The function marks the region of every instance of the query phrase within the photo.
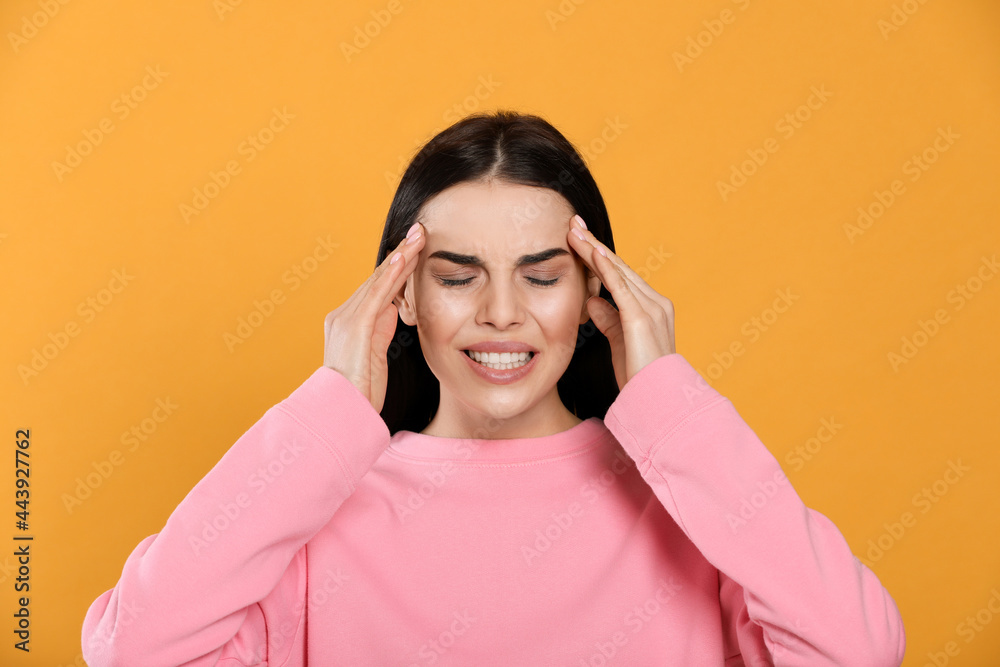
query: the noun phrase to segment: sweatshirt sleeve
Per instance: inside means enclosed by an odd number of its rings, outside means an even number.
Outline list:
[[[286,398],[266,411],[230,448],[174,509],[161,531],[142,540],[127,559],[118,583],[91,602],[82,626],[83,656],[90,667],[206,665],[279,665],[304,650],[305,544],[327,523],[389,444],[389,429],[369,401],[341,373],[322,365]]]
[[[805,665],[898,666],[904,657],[905,637],[901,616],[895,602],[874,573],[853,555],[843,535],[826,516],[805,506],[774,457],[736,411],[731,402],[712,388],[680,354],[672,353],[652,361],[627,382],[605,417],[605,424],[627,452],[663,506],[709,562],[720,571],[719,591],[727,665]]]

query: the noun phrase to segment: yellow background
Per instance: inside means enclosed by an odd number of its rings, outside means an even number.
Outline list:
[[[14,545],[13,433],[31,428],[32,650],[29,657],[12,649],[13,556],[0,556],[0,664],[81,665],[79,629],[89,602],[116,582],[127,555],[142,538],[159,530],[176,504],[246,429],[322,364],[323,321],[371,272],[382,227],[400,171],[419,145],[467,112],[503,107],[542,114],[585,152],[609,208],[619,254],[675,303],[677,349],[725,394],[780,462],[804,501],[836,522],[858,557],[868,560],[901,609],[908,638],[906,665],[921,666],[952,641],[959,650],[948,665],[995,665],[1000,658],[1000,617],[969,638],[957,626],[984,608],[1000,583],[997,384],[1000,283],[982,262],[1000,252],[997,187],[1000,128],[1000,6],[987,0],[806,3],[789,0],[724,0],[680,3],[544,0],[503,3],[429,1],[329,3],[316,1],[158,3],[7,0],[0,5],[0,147],[3,356],[3,544]],[[232,351],[223,337],[277,289],[284,300]],[[180,210],[233,159],[240,171],[187,223]],[[898,179],[905,189],[853,242],[846,229]],[[179,406],[131,452],[119,438],[153,416],[157,398]],[[778,148],[724,199],[718,186],[768,141]],[[104,121],[113,127],[69,173],[53,168]],[[47,346],[58,353],[26,381],[18,371]],[[904,337],[922,342],[915,356],[895,368],[888,355],[902,352]],[[926,150],[936,160],[914,181],[906,163]],[[769,313],[779,289],[799,296],[784,313]],[[321,238],[338,245],[327,261],[309,262]],[[916,333],[941,309],[948,320],[925,338]],[[100,480],[78,504],[65,504],[88,477]],[[340,46],[361,39],[366,23],[373,37],[349,58]],[[914,519],[897,540],[887,530],[908,510]],[[60,350],[52,340],[74,323],[80,328]],[[929,150],[948,127],[954,135],[945,152]],[[292,115],[268,138],[274,109]],[[249,160],[250,135],[272,140]],[[789,113],[803,118],[791,136],[780,121]],[[298,285],[285,277],[298,266],[313,269]],[[969,471],[943,482],[951,460]],[[824,418],[843,425],[831,439],[821,428]],[[796,448],[811,445],[810,460],[793,464]],[[958,307],[958,285],[978,290]],[[875,559],[866,555],[880,537],[887,548]],[[922,511],[914,496],[938,488]],[[91,319],[87,298],[107,301]],[[113,280],[116,269],[132,277],[123,288]],[[733,343],[742,343],[742,354],[724,359]]]

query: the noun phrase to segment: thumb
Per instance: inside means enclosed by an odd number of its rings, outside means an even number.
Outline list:
[[[391,302],[376,318],[375,326],[372,338],[372,350],[380,359],[385,357],[386,354],[395,332],[398,314],[398,308]]]
[[[620,313],[608,301],[601,297],[595,296],[589,299],[586,304],[588,312],[597,328],[609,339],[616,334],[616,330],[621,328]]]

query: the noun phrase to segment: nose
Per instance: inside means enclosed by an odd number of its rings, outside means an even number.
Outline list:
[[[524,310],[519,290],[508,280],[490,280],[488,288],[480,292],[480,301],[476,320],[477,324],[491,324],[498,329],[502,330],[524,322]]]

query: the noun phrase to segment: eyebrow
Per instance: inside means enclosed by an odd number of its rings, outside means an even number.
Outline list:
[[[535,253],[523,255],[516,260],[515,268],[527,265],[539,263],[563,255],[570,255],[569,251],[563,248],[552,248]],[[428,259],[439,258],[460,265],[468,265],[484,267],[484,262],[478,256],[462,254],[444,250],[439,250],[429,254]]]

